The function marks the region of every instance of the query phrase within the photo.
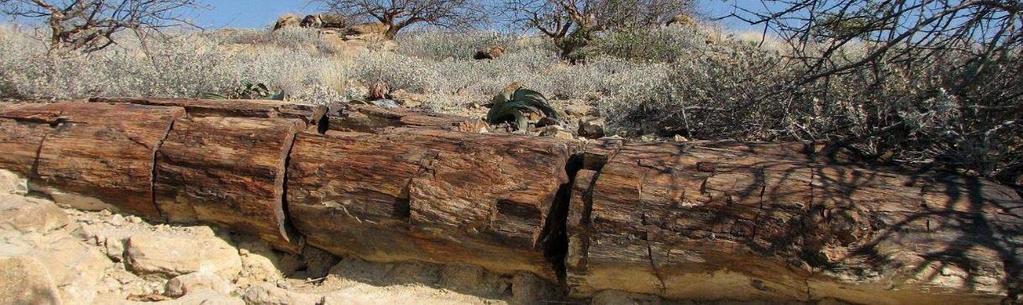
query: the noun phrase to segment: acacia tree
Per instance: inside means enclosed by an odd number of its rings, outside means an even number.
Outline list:
[[[563,58],[574,58],[576,51],[590,43],[594,39],[594,35],[602,31],[624,29],[663,24],[676,15],[690,12],[692,1],[686,0],[506,0],[503,4],[503,9],[509,14],[511,22],[527,29],[538,31],[551,39],[559,50]]]
[[[860,145],[868,157],[894,151],[908,151],[901,159],[924,163],[939,160],[941,165],[970,169],[989,176],[1023,177],[1023,87],[1023,59],[1023,0],[982,1],[976,0],[763,0],[755,4],[736,5],[732,13],[722,18],[734,18],[762,27],[763,34],[777,36],[787,43],[786,54],[793,66],[802,71],[766,94],[781,95],[832,87],[834,80],[857,78],[873,89],[859,97],[867,102],[861,111],[871,128],[830,141],[833,148]],[[914,89],[913,96],[886,97],[879,95],[892,81],[907,74],[916,79],[936,83],[934,87]],[[921,134],[922,122],[931,120],[952,122],[926,135]],[[928,109],[926,100],[947,99],[955,106],[945,109]],[[915,114],[908,116],[903,112],[908,109]]]
[[[388,27],[385,35],[389,38],[394,38],[399,31],[415,24],[426,24],[451,29],[463,29],[470,28],[486,20],[483,5],[476,0],[318,0],[317,2],[324,4],[329,11],[356,19],[366,19],[380,22]]]
[[[51,31],[50,44],[51,50],[77,50],[85,52],[93,52],[115,44],[114,35],[125,30],[133,31],[142,38],[149,31],[185,24],[192,25],[179,14],[182,9],[196,6],[196,0],[0,0],[0,12],[11,16],[45,20]]]

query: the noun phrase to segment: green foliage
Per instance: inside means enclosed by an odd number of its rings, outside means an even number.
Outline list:
[[[686,27],[673,26],[664,28],[638,28],[604,33],[583,49],[585,53],[596,55],[607,56],[640,62],[673,62],[691,57],[693,53],[698,53],[707,49],[706,34],[695,27]]]
[[[517,130],[526,130],[528,126],[527,113],[534,113],[541,114],[556,121],[560,120],[558,113],[550,105],[547,100],[541,93],[527,89],[519,88],[509,97],[504,97],[500,96],[496,98],[487,115],[487,122],[491,124],[497,124],[510,121],[516,122]]]

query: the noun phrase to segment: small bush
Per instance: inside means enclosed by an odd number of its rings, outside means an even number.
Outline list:
[[[592,43],[582,51],[588,54],[602,56],[607,56],[641,62],[647,61],[664,62],[673,62],[692,57],[694,53],[700,53],[707,48],[707,33],[696,27],[684,27],[673,26],[669,27],[651,29],[647,28],[640,28],[606,33],[597,37]]]

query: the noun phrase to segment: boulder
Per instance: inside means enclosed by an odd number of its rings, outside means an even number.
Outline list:
[[[283,28],[288,28],[299,27],[302,21],[299,16],[291,14],[287,14],[278,18],[273,27],[273,31],[279,30]]]
[[[16,232],[22,234],[34,233],[43,234],[47,234],[59,229],[69,226],[71,222],[67,215],[51,201],[8,194],[0,194],[0,231]]]
[[[582,119],[579,121],[578,132],[578,136],[591,139],[597,139],[601,138],[605,136],[605,132],[604,128],[605,124],[602,119]]]
[[[381,36],[385,36],[390,28],[390,26],[386,24],[377,22],[369,22],[367,23],[363,23],[352,25],[346,28],[345,34],[348,36],[377,35]]]
[[[300,21],[300,26],[304,28],[323,28],[323,21],[319,15],[307,15]]]
[[[478,50],[474,53],[473,58],[477,60],[490,59],[495,59],[500,57],[504,54],[505,48],[498,46],[493,46]]]
[[[90,304],[95,297],[99,281],[104,271],[111,266],[111,262],[101,253],[96,250],[85,245],[64,231],[57,231],[44,235],[33,233],[27,234],[17,233],[12,235],[7,232],[0,236],[0,258],[19,257],[30,257],[36,259],[39,264],[31,264],[34,271],[17,275],[45,273],[49,274],[49,279],[56,285],[60,298],[64,304]]]
[[[55,282],[50,275],[46,267],[37,258],[22,256],[0,257],[0,304],[9,305],[48,305],[71,304],[62,302],[60,294]]]
[[[385,99],[390,97],[390,91],[389,87],[386,82],[382,81],[377,81],[370,86],[370,92],[369,99],[374,100]]]
[[[154,233],[140,233],[129,238],[126,247],[126,264],[137,273],[153,275],[164,277],[171,277],[200,271],[214,273],[226,279],[234,279],[241,270],[241,260],[237,250],[231,245],[222,239],[214,235],[208,227],[201,227],[206,229],[205,234],[188,236],[161,235]]]

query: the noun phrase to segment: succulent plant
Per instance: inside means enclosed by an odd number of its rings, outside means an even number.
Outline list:
[[[510,121],[515,121],[517,130],[522,131],[528,129],[528,113],[534,113],[541,114],[555,121],[560,121],[560,117],[555,109],[549,105],[546,98],[541,93],[527,89],[519,88],[510,93],[507,90],[494,98],[487,116],[487,122],[491,124],[497,124]]]

